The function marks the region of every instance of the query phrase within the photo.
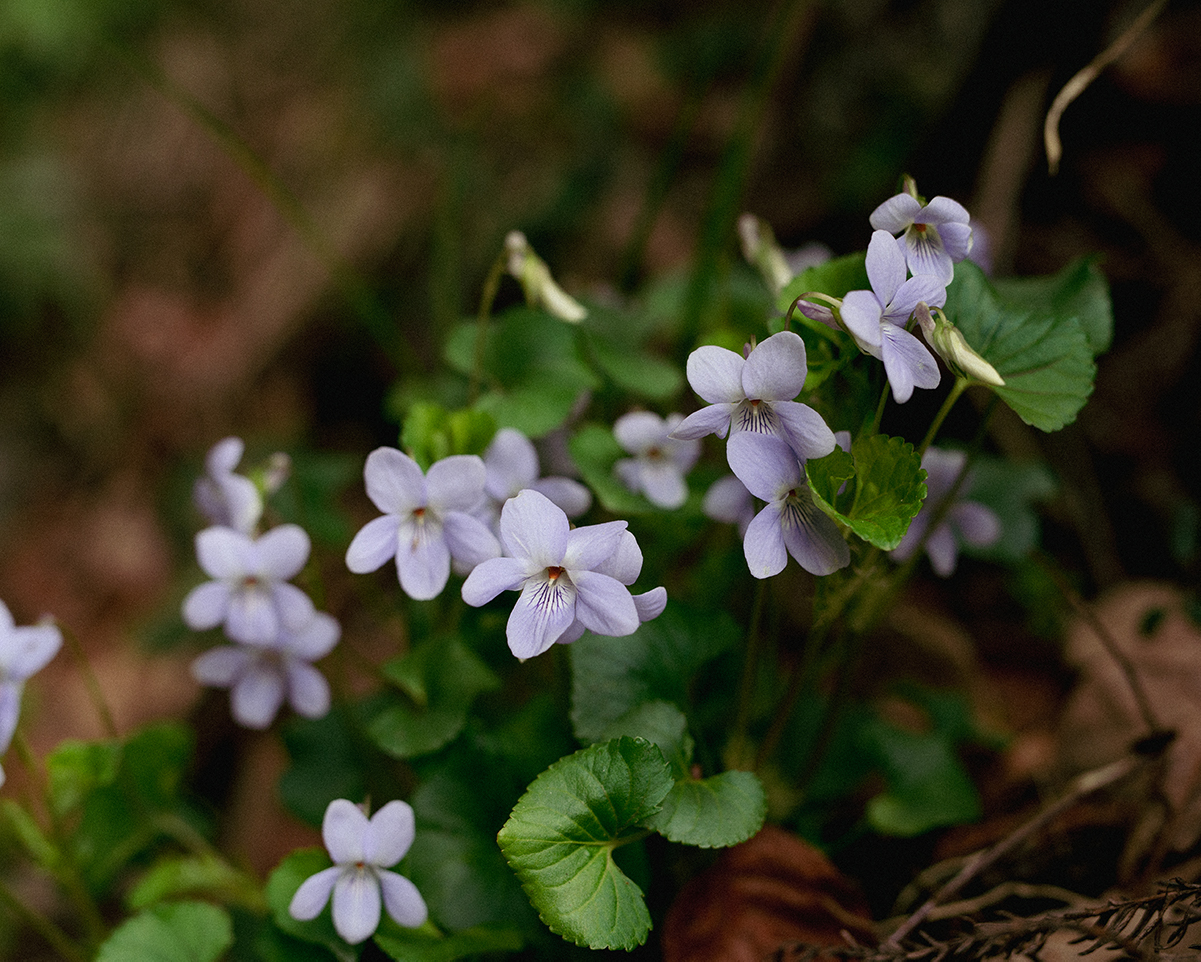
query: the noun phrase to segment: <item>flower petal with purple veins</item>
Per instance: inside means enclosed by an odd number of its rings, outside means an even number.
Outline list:
[[[910,398],[915,387],[930,389],[938,386],[941,377],[937,363],[927,348],[913,335],[898,326],[889,324],[883,326],[882,358],[894,399],[899,403],[904,403]]]
[[[567,579],[559,576],[552,580],[545,575],[527,580],[507,622],[507,636],[510,649],[517,658],[524,660],[546,651],[575,620],[576,589]]]
[[[632,634],[640,625],[637,609],[628,588],[615,579],[594,571],[578,571],[573,574],[577,592],[575,614],[587,629],[599,634],[616,637]]]
[[[788,522],[783,529],[784,542],[790,554],[806,571],[819,576],[823,576],[847,566],[850,561],[849,548],[836,523],[815,506],[807,487],[797,492],[797,496],[789,502]]]
[[[528,559],[539,567],[558,565],[562,560],[566,549],[570,525],[564,513],[543,496],[527,489],[508,501],[502,509],[500,525],[500,541],[505,553],[513,557]]]
[[[755,578],[762,579],[774,576],[785,568],[788,556],[781,524],[783,502],[773,501],[765,506],[749,524],[744,539],[744,553],[750,572]]]

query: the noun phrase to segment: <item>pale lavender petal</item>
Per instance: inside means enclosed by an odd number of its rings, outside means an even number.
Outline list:
[[[375,571],[396,554],[398,549],[398,534],[401,521],[400,516],[393,514],[385,514],[367,523],[357,534],[346,551],[346,565],[352,573],[362,574]]]
[[[679,468],[669,463],[648,461],[643,463],[640,478],[642,492],[651,503],[666,510],[673,510],[683,505],[687,498],[688,490]]]
[[[486,604],[502,592],[508,590],[517,590],[531,574],[529,567],[525,562],[515,559],[503,557],[486,561],[475,567],[466,578],[461,591],[463,600],[474,608]]]
[[[555,639],[555,644],[569,644],[573,643],[583,636],[586,630],[584,625],[577,617],[573,622],[559,637]]]
[[[894,560],[902,562],[911,557],[923,537],[929,522],[930,513],[927,506],[931,503],[929,495],[922,509],[911,521],[903,537],[896,547],[889,552],[890,557]]]
[[[931,226],[920,231],[916,225],[904,234],[906,261],[913,275],[928,274],[937,277],[945,284],[949,284],[953,279],[954,271],[952,260],[944,248],[936,226]]]
[[[577,592],[575,615],[587,629],[602,635],[618,637],[628,635],[636,631],[640,623],[638,612],[628,588],[612,577],[592,571],[573,572]]]
[[[195,542],[197,558],[201,569],[212,578],[232,580],[239,579],[249,573],[252,565],[253,543],[249,536],[231,528],[217,526],[202,530],[196,535]]]
[[[183,619],[189,628],[198,631],[215,627],[224,621],[228,612],[231,598],[231,587],[226,581],[211,581],[199,585],[191,590],[185,598],[182,608]]]
[[[821,576],[829,574],[848,565],[850,560],[849,547],[834,521],[824,514],[813,504],[806,488],[804,495],[797,494],[802,504],[791,503],[788,511],[782,516],[786,522],[782,531],[785,544],[789,552],[806,571]]]
[[[311,547],[310,539],[303,529],[294,524],[283,524],[268,531],[254,542],[255,573],[273,580],[284,581],[295,577],[303,568],[308,558]]]
[[[367,458],[364,473],[367,494],[378,509],[385,513],[404,515],[427,504],[425,478],[417,462],[395,448],[381,447],[370,453]]]
[[[322,835],[324,843],[333,861],[338,864],[353,864],[366,860],[364,841],[368,826],[368,818],[358,806],[346,799],[335,799],[329,803],[323,818]]]
[[[568,536],[566,548],[562,557],[562,565],[573,572],[579,570],[592,570],[614,554],[619,549],[628,525],[627,521],[614,521],[601,524],[579,527],[571,530]]]
[[[51,623],[11,628],[9,632],[9,648],[0,657],[0,670],[12,680],[24,680],[38,672],[50,662],[62,647],[62,635],[60,629]]]
[[[839,328],[832,309],[824,304],[802,300],[797,302],[797,309],[808,318],[821,323],[837,331]]]
[[[324,657],[335,647],[340,637],[340,626],[337,620],[327,613],[313,611],[309,618],[295,627],[288,625],[280,640],[283,649],[293,655],[306,661],[314,661]]]
[[[948,577],[953,573],[956,566],[958,549],[953,533],[949,525],[944,523],[932,531],[925,543],[925,549],[935,573],[942,577]]]
[[[733,403],[715,403],[699,410],[688,416],[676,427],[671,436],[676,439],[695,440],[714,433],[720,438],[724,438],[729,427],[730,419],[737,405]]]
[[[821,416],[809,406],[798,402],[776,402],[773,406],[781,424],[782,432],[790,445],[800,458],[805,459],[824,457],[832,452],[836,445],[834,434]]]
[[[898,249],[895,240],[889,232],[884,230],[875,230],[870,240],[866,256],[866,271],[873,291],[881,304],[887,305],[904,282],[907,275],[905,258]]]
[[[843,299],[841,314],[843,323],[861,350],[874,356],[879,357],[882,336],[881,331],[882,307],[875,294],[870,291],[850,291]]]
[[[485,452],[484,461],[486,471],[485,488],[487,494],[500,502],[514,496],[522,489],[533,485],[537,478],[539,466],[536,450],[532,442],[521,432],[512,428],[500,428]]]
[[[746,361],[742,356],[719,346],[707,345],[696,349],[689,356],[686,363],[687,378],[692,389],[708,403],[736,403],[745,397],[742,380],[742,371]]]
[[[619,417],[613,426],[614,436],[620,446],[628,453],[637,455],[644,453],[652,448],[662,447],[669,431],[663,419],[652,412],[644,411],[633,411]]]
[[[752,496],[743,483],[736,476],[730,475],[718,480],[708,489],[702,503],[702,512],[711,519],[732,524],[740,524],[748,521],[753,512]]]
[[[442,532],[441,526],[427,516],[419,521],[409,521],[402,524],[398,533],[399,548],[396,557],[399,583],[406,594],[417,600],[428,600],[437,596],[445,587],[450,575],[450,553]]]
[[[584,514],[592,505],[592,495],[588,488],[578,481],[566,477],[552,476],[536,480],[530,487],[542,494],[564,511],[569,518]]]
[[[7,751],[10,746],[18,724],[20,711],[22,688],[22,683],[11,681],[0,681],[0,753]]]
[[[782,331],[759,343],[748,357],[742,370],[742,383],[746,399],[791,400],[799,394],[803,387],[807,372],[807,363],[804,343],[800,336],[790,331]]]
[[[509,647],[515,656],[524,660],[546,651],[575,620],[576,594],[574,586],[566,583],[561,576],[552,583],[544,579],[531,579],[527,581],[507,623],[507,635]]]
[[[731,468],[744,485],[754,496],[769,502],[778,500],[790,489],[802,483],[801,471],[796,454],[785,442],[773,436],[741,432],[732,437],[727,444],[727,457]]]
[[[335,929],[342,938],[351,945],[358,944],[374,934],[379,925],[381,914],[381,900],[380,887],[376,870],[368,868],[358,868],[345,871],[336,881],[333,894],[333,918]]]
[[[643,555],[633,534],[627,530],[623,532],[617,548],[608,558],[592,566],[592,570],[608,575],[628,586],[638,578],[643,564]]]
[[[314,919],[320,914],[330,898],[336,881],[344,869],[335,865],[311,876],[303,882],[294,895],[289,906],[289,914],[297,920],[306,921]]]
[[[235,470],[244,453],[244,445],[242,440],[234,435],[218,441],[208,452],[205,459],[206,470],[209,475],[215,477],[231,473]]]
[[[0,635],[6,634],[14,627],[15,623],[10,611],[5,603],[0,600]]]
[[[262,515],[263,507],[262,496],[256,484],[248,478],[240,475],[230,474],[221,478],[216,483],[225,507],[226,517],[230,525],[237,530],[250,534],[254,529]]]
[[[887,306],[881,318],[885,321],[905,327],[911,315],[919,302],[923,302],[932,307],[942,307],[946,300],[946,286],[940,279],[930,274],[918,274],[903,283]]]
[[[642,484],[642,464],[639,459],[631,458],[624,458],[615,462],[613,470],[624,486],[630,491],[637,494],[641,492]]]
[[[389,868],[401,860],[410,848],[415,836],[415,821],[413,809],[404,801],[394,800],[384,805],[371,817],[365,836],[364,845],[366,861],[381,868]]]
[[[231,711],[236,721],[243,726],[258,730],[266,729],[271,724],[283,703],[285,692],[285,679],[278,663],[255,659],[233,685],[231,692]]]
[[[963,501],[953,505],[948,514],[948,518],[954,525],[965,542],[975,547],[987,547],[993,544],[1000,538],[1002,531],[1000,519],[992,510],[981,504],[971,501]]]
[[[570,525],[564,512],[539,492],[526,489],[515,498],[508,500],[502,509],[500,525],[500,541],[507,555],[516,558],[527,559],[538,567],[546,567],[561,564],[566,548]]]
[[[416,887],[409,879],[394,872],[379,870],[378,875],[385,907],[389,915],[401,926],[415,928],[424,924],[428,917],[428,912],[425,902]]]
[[[963,205],[956,201],[945,196],[939,195],[930,200],[922,210],[919,220],[927,224],[942,225],[952,223],[967,226],[970,219],[969,213]]]
[[[483,461],[476,455],[454,455],[442,459],[431,466],[427,474],[426,483],[429,505],[439,512],[454,511],[469,512],[481,502],[484,496],[484,487],[486,472]]]
[[[307,624],[315,615],[313,602],[304,591],[294,585],[284,582],[277,582],[270,587],[271,596],[280,620],[276,636],[270,640],[275,641],[286,631],[291,631]]]
[[[973,250],[974,231],[972,227],[966,224],[952,223],[945,223],[938,227],[945,249],[953,262],[963,261]]]
[[[878,206],[868,218],[873,229],[884,230],[894,234],[904,231],[913,223],[922,206],[916,198],[906,193],[900,193],[890,198]]]
[[[484,523],[472,515],[459,511],[448,511],[443,518],[443,535],[451,555],[455,562],[468,570],[486,560],[498,557],[501,553],[500,543]]]
[[[211,649],[198,656],[191,664],[190,669],[193,678],[202,685],[213,687],[228,688],[245,672],[253,657],[251,652],[240,646],[227,645]]]
[[[781,521],[782,502],[775,501],[769,504],[754,517],[748,526],[744,540],[744,554],[751,574],[756,578],[762,579],[774,576],[784,569],[788,556],[783,536]]]
[[[883,343],[882,352],[885,369],[896,403],[904,403],[909,399],[915,387],[930,389],[938,386],[941,376],[936,362],[926,347],[915,336],[895,325],[888,324],[883,326]]]
[[[687,473],[695,464],[701,453],[701,444],[695,440],[669,438],[664,448],[664,453],[669,457],[671,462],[681,474]],[[669,419],[669,425],[674,430],[684,419],[678,415],[672,415],[673,420]]]
[[[295,712],[305,718],[314,719],[322,718],[328,713],[331,702],[331,694],[329,685],[322,673],[308,663],[295,658],[288,658],[284,665],[288,701]]]
[[[650,591],[637,595],[633,595],[633,601],[640,621],[644,622],[655,619],[665,610],[667,599],[667,593],[665,587],[656,587]]]

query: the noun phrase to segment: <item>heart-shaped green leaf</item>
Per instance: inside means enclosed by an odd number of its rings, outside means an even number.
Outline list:
[[[672,841],[708,848],[731,846],[744,841],[756,833],[763,824],[767,809],[766,794],[759,780],[753,773],[744,771],[728,771],[699,780],[685,778],[677,782],[664,801],[661,810],[646,821],[646,825]]]

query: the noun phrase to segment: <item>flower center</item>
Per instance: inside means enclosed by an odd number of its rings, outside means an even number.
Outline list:
[[[923,223],[914,223],[913,228],[920,233],[924,233],[927,229],[927,225]]]
[[[547,571],[548,581],[553,584],[563,572],[563,568],[560,566],[548,566]]]

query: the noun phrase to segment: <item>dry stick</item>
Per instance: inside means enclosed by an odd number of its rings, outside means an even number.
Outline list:
[[[1044,123],[1044,140],[1050,174],[1057,174],[1063,151],[1058,129],[1061,117],[1067,107],[1086,89],[1105,67],[1117,60],[1150,24],[1166,5],[1167,0],[1154,0],[1116,40],[1069,80],[1057,95],[1047,113]]]
[[[1047,807],[991,848],[980,851],[949,881],[893,932],[885,944],[895,947],[916,928],[923,923],[937,905],[956,895],[967,883],[1085,797],[1126,777],[1148,763],[1149,757],[1141,755],[1129,755],[1104,767],[1086,772],[1074,779],[1065,795]]]

